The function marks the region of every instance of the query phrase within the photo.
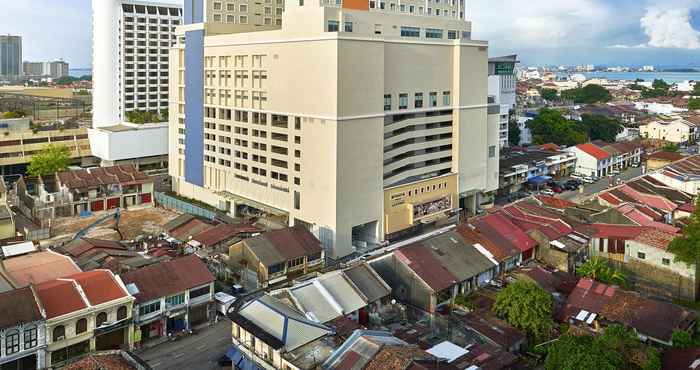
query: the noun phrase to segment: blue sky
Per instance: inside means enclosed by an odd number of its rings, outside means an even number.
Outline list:
[[[700,0],[467,0],[469,17],[473,22],[473,38],[489,40],[492,55],[517,53],[525,64],[584,64],[685,66],[700,64]],[[0,34],[19,34],[23,36],[24,60],[66,59],[73,67],[89,67],[91,63],[91,33],[90,0],[0,0]]]

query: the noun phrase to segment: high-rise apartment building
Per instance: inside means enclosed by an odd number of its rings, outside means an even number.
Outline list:
[[[33,77],[37,78],[46,77],[57,79],[69,75],[69,64],[61,59],[48,62],[31,62],[25,61],[23,65],[24,77]]]
[[[93,127],[89,132],[94,154],[101,159],[104,165],[123,163],[158,166],[163,165],[167,159],[167,126],[164,122],[168,107],[169,65],[169,49],[175,42],[175,28],[182,23],[182,8],[178,5],[158,2],[119,0],[92,0],[93,20]],[[153,113],[149,118],[157,122],[141,122],[132,116],[136,111]]]
[[[18,79],[22,76],[22,40],[21,36],[4,35],[0,35],[0,80],[14,81]]]
[[[499,141],[500,149],[509,145],[509,122],[516,123],[516,114],[517,92],[516,93],[517,81],[515,66],[518,63],[516,54],[511,56],[498,57],[489,59],[489,95],[494,97],[496,103],[500,105],[499,128]]]
[[[276,215],[290,225],[304,225],[319,237],[331,258],[340,258],[388,240],[399,239],[462,213],[473,214],[498,187],[498,107],[488,95],[488,43],[471,39],[471,23],[464,19],[464,1],[409,1],[399,4],[377,0],[286,1],[281,29],[262,32],[247,32],[207,21],[209,1],[185,0],[185,23],[175,48],[171,49],[170,122],[170,172],[175,192],[201,200],[232,213],[260,213]]]

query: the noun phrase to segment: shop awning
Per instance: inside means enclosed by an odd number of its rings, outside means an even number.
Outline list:
[[[236,345],[231,345],[228,350],[226,354],[232,361],[232,366],[234,369],[247,370],[261,370],[263,369],[246,357],[243,354]]]
[[[532,185],[539,186],[546,183],[550,180],[551,180],[551,177],[547,176],[536,176],[529,179],[528,178],[528,183]]]

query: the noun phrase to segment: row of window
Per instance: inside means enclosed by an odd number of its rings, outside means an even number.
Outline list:
[[[409,108],[409,93],[399,93],[399,100],[398,109],[403,110]],[[418,109],[424,107],[424,94],[421,92],[414,94],[414,101],[413,108]],[[427,107],[438,107],[438,92],[430,92],[428,95],[428,103]],[[392,94],[384,94],[384,110],[389,111],[393,109],[392,100]],[[451,102],[451,95],[449,91],[444,91],[442,94],[442,106],[450,106]]]
[[[66,334],[66,329],[64,325],[59,325],[54,328],[52,334],[52,340],[55,342],[64,339]],[[75,334],[78,335],[86,332],[88,325],[86,318],[81,318],[76,322],[75,327]],[[95,323],[95,327],[98,328],[108,322],[108,316],[106,312],[101,312],[96,316]],[[117,311],[117,321],[123,320],[127,318],[128,314],[127,307],[125,306],[120,306]]]
[[[421,30],[419,27],[407,26],[401,26],[400,31],[400,35],[403,37],[417,38],[421,37]],[[432,39],[443,39],[444,34],[444,30],[436,28],[426,28],[424,31],[425,38]],[[452,40],[459,39],[459,32],[456,30],[447,30],[447,39]]]
[[[8,356],[18,352],[21,350],[20,343],[20,331],[16,329],[5,332],[5,355]],[[36,347],[38,343],[38,328],[35,326],[26,326],[23,328],[24,344],[24,350],[27,350]]]
[[[459,19],[463,18],[464,12],[455,10],[427,7],[427,11],[426,13],[423,6],[408,5],[404,4],[399,4],[398,11],[411,14],[430,15],[457,18],[459,14]],[[386,10],[387,8],[386,2],[380,0],[378,4],[375,0],[370,0],[369,5],[370,9]],[[394,3],[390,3],[388,10],[395,12],[398,6]],[[449,6],[448,0],[444,2]],[[436,0],[436,4],[440,2]],[[429,0],[430,4],[431,0]]]

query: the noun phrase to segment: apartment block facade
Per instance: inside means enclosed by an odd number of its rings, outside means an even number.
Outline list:
[[[22,67],[23,69],[22,60],[22,36],[4,35],[0,35],[0,80],[14,81],[20,78],[23,74]]]
[[[498,57],[489,59],[489,95],[494,97],[496,101],[500,106],[499,131],[499,144],[501,148],[509,146],[509,122],[515,122],[516,108],[516,91],[517,79],[515,75],[515,65],[518,63],[516,54],[511,56]]]
[[[69,76],[69,63],[62,60],[54,60],[56,61],[40,62],[34,62],[24,61],[23,66],[24,76],[28,78],[33,77],[48,77],[56,79],[66,76]]]
[[[488,43],[471,40],[471,23],[465,20],[462,1],[401,3],[348,0],[341,2],[307,2],[297,0],[286,2],[281,28],[266,31],[265,21],[255,28],[207,22],[209,2],[185,1],[185,26],[181,28],[177,46],[171,50],[169,162],[175,192],[202,200],[233,214],[255,212],[280,216],[290,225],[304,225],[316,235],[331,258],[340,258],[457,214],[461,210],[473,213],[498,186],[499,126],[499,105],[488,103]]]

